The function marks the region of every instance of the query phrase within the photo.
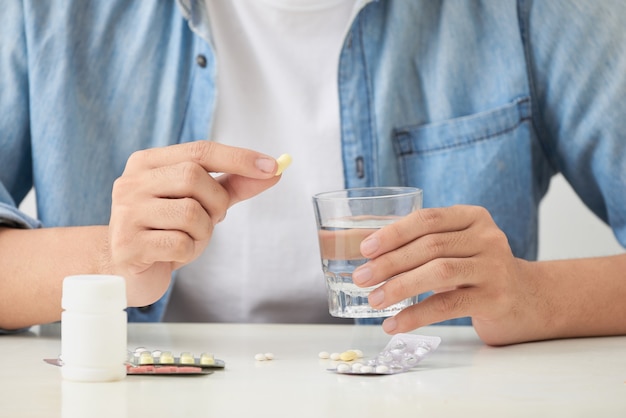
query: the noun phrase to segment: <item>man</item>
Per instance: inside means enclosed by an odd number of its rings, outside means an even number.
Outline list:
[[[357,284],[371,285],[396,276],[369,297],[373,307],[384,307],[410,295],[423,294],[423,301],[382,324],[386,332],[395,333],[446,320],[473,324],[484,342],[495,345],[550,338],[625,333],[626,256],[536,263],[537,207],[554,172],[562,172],[589,207],[611,225],[620,243],[626,243],[625,145],[626,35],[622,23],[626,8],[621,2],[443,1],[206,1],[148,3],[48,2],[10,2],[2,16],[0,122],[0,199],[4,229],[0,231],[2,328],[11,329],[59,319],[61,279],[71,273],[117,273],[127,278],[130,306],[152,306],[132,314],[165,320],[329,322],[309,206],[311,194],[333,188],[379,185],[412,185],[425,189],[425,209],[371,236],[360,249],[371,261],[355,273]],[[15,208],[34,183],[40,222],[28,219]],[[294,164],[277,184],[275,155],[285,152],[294,155]],[[171,292],[167,292],[174,271],[178,274]]]

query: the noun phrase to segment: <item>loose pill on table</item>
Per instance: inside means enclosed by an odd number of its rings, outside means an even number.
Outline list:
[[[275,175],[277,176],[283,173],[284,170],[290,165],[292,161],[292,157],[288,154],[283,154],[276,159],[278,166],[277,170]]]
[[[339,357],[340,360],[345,361],[352,361],[356,359],[357,358],[357,354],[356,352],[352,350],[347,350],[349,351],[342,352]]]
[[[336,361],[340,359],[340,354],[338,353],[331,353],[330,355],[330,359]]]
[[[257,353],[255,356],[255,360],[259,361],[272,360],[274,359],[274,354],[270,352],[266,352],[268,353]]]
[[[320,359],[329,359],[330,357],[330,353],[326,351],[323,351],[319,353],[318,356]]]

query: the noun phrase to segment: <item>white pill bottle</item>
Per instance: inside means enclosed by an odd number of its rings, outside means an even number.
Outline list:
[[[76,275],[66,277],[63,282],[61,330],[61,371],[63,379],[85,382],[101,382],[122,380],[126,375],[127,339],[126,288],[124,277],[111,275]]]

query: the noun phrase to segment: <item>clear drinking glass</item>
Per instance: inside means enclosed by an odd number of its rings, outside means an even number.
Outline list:
[[[417,302],[417,297],[409,298],[382,310],[373,309],[368,302],[368,294],[378,286],[363,288],[354,285],[352,281],[352,272],[367,261],[360,253],[360,242],[376,230],[397,220],[422,207],[423,193],[421,189],[408,187],[367,187],[319,193],[313,196],[313,201],[317,223],[320,252],[323,272],[326,280],[330,314],[336,317],[357,318],[385,317],[394,315],[403,309]]]

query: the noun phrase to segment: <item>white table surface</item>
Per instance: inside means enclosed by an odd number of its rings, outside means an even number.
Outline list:
[[[268,417],[419,417],[428,418],[444,416],[483,417],[626,417],[626,337],[575,339],[532,343],[496,348],[484,346],[471,327],[426,327],[415,333],[442,337],[442,345],[411,372],[384,376],[355,376],[334,374],[326,370],[331,361],[317,358],[320,351],[339,352],[358,347],[367,356],[375,356],[391,338],[376,326],[325,325],[199,324],[130,324],[128,335],[129,348],[143,347],[181,352],[211,352],[226,362],[226,369],[204,376],[128,376],[123,381],[110,383],[79,383],[63,381],[58,367],[44,363],[42,359],[58,356],[60,348],[60,326],[35,327],[32,332],[20,335],[0,336],[0,356],[4,364],[0,370],[0,416],[5,417]],[[255,362],[254,354],[271,351],[276,356],[273,361]]]

